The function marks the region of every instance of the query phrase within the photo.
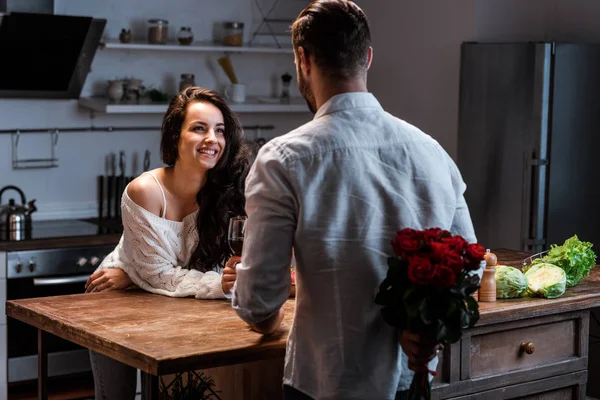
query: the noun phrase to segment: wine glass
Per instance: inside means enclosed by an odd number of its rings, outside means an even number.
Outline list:
[[[245,225],[247,217],[243,216],[236,216],[229,219],[228,241],[229,245],[232,251],[235,256],[242,256],[243,243],[244,239]]]

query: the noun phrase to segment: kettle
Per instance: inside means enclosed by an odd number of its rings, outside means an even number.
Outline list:
[[[22,190],[15,186],[10,185],[5,187],[0,190],[0,240],[20,240],[25,239],[27,235],[31,232],[31,213],[36,212],[35,200],[30,201],[26,206],[26,199]],[[15,204],[15,200],[11,198],[7,204],[2,204],[2,194],[9,190],[13,190],[19,192],[21,199],[21,205]]]

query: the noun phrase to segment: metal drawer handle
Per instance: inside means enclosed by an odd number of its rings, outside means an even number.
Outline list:
[[[535,347],[534,343],[530,342],[523,342],[520,347],[521,351],[525,353],[530,355],[534,353],[535,351]]]
[[[81,275],[79,276],[66,277],[56,278],[35,278],[33,281],[34,286],[50,286],[68,284],[86,282],[91,275]]]

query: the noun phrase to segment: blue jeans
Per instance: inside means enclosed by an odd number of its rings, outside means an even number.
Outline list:
[[[95,395],[95,400],[135,400],[137,381],[137,369],[129,366],[111,358],[90,350],[90,357],[92,369],[94,377]],[[142,392],[142,400],[145,396]]]
[[[285,400],[313,400],[311,397],[296,389],[287,385],[283,385]],[[408,391],[401,391],[396,393],[396,400],[406,400],[408,393]]]

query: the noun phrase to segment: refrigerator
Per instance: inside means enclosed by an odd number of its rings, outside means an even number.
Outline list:
[[[600,44],[528,43],[462,43],[461,51],[460,91],[457,163],[467,187],[465,195],[479,242],[487,248],[506,248],[534,253],[540,252],[576,234],[581,240],[593,242],[596,255],[600,252],[600,114]]]

